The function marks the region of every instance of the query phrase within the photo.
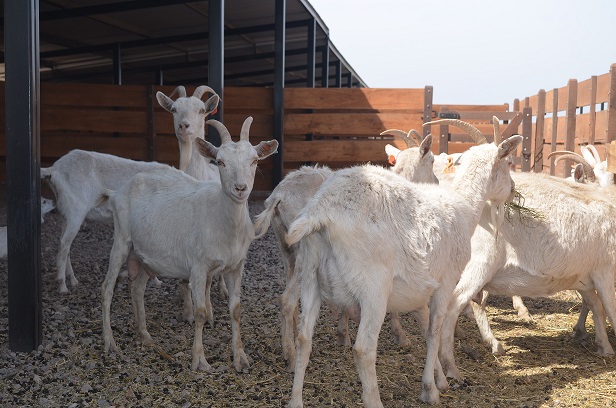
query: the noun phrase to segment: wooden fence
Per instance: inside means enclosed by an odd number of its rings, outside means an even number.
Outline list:
[[[605,156],[606,145],[616,138],[616,63],[608,73],[582,81],[570,80],[567,86],[514,101],[512,111],[508,104],[490,105],[434,105],[434,90],[430,86],[420,89],[329,88],[285,88],[284,93],[284,119],[282,153],[283,175],[305,163],[317,163],[327,165],[335,169],[354,164],[369,162],[386,165],[385,144],[390,143],[403,149],[403,143],[393,138],[379,136],[382,131],[393,128],[407,130],[413,128],[421,131],[423,123],[442,117],[457,117],[476,125],[490,141],[493,133],[492,117],[496,115],[503,124],[505,136],[515,133],[524,134],[524,144],[516,161],[522,171],[549,171],[560,176],[569,174],[564,165],[557,171],[553,164],[544,159],[552,151],[565,148],[578,151],[583,144],[594,143]],[[158,105],[154,95],[159,90],[169,95],[175,88],[167,86],[150,86],[41,83],[41,166],[48,166],[72,149],[78,148],[103,152],[137,160],[154,160],[177,166],[179,159],[178,143],[174,133],[172,116]],[[250,134],[253,143],[273,138],[273,88],[226,88],[223,95],[224,123],[233,135],[238,135],[243,121],[250,114],[254,119]],[[452,127],[436,126],[424,130],[424,135],[431,131],[435,135],[434,152],[456,153],[465,150],[473,144],[465,133]],[[268,191],[273,188],[273,160],[269,158],[260,164],[254,190]],[[3,136],[0,141],[0,183],[5,180],[5,144]],[[4,101],[4,84],[0,83],[0,104]],[[0,120],[4,123],[4,109],[0,109]]]
[[[404,147],[400,141],[380,136],[381,131],[394,128],[406,130],[413,128],[421,131],[424,122],[437,118],[439,114],[457,112],[462,118],[473,122],[490,136],[492,132],[490,122],[492,113],[506,119],[512,116],[508,111],[508,105],[433,105],[433,88],[428,86],[422,89],[320,88],[285,88],[284,141],[281,150],[285,174],[305,163],[319,163],[335,168],[366,162],[386,165],[385,144],[389,143]],[[177,166],[179,159],[178,143],[174,133],[172,115],[162,109],[154,97],[158,90],[170,95],[174,88],[166,86],[150,86],[41,83],[41,166],[48,166],[74,148],[103,152],[137,160],[154,160]],[[224,123],[233,135],[238,135],[243,121],[249,115],[255,117],[250,131],[252,143],[273,138],[273,88],[225,88],[222,98],[224,102]],[[455,133],[452,128],[451,136],[447,133],[435,139],[434,150],[454,152],[465,150],[471,144],[466,135]],[[273,188],[273,159],[260,163],[254,189],[267,191]],[[0,141],[0,182],[5,180],[5,144],[3,136]],[[4,83],[0,87],[0,101],[4,101]],[[2,124],[5,109],[0,109]],[[0,132],[4,133],[4,126],[0,126]]]
[[[563,165],[554,166],[554,160],[547,160],[548,155],[555,150],[568,150],[580,153],[580,148],[585,145],[592,144],[596,146],[602,159],[606,159],[606,151],[609,144],[616,139],[616,64],[612,64],[608,73],[581,81],[571,78],[566,86],[548,91],[540,90],[537,94],[513,101],[514,110],[526,107],[531,108],[533,115],[532,138],[532,170],[538,172],[548,172],[553,175],[566,176],[570,175],[571,161],[567,160]]]

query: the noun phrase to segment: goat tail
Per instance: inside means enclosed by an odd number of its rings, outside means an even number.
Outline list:
[[[292,245],[300,241],[304,237],[312,233],[321,229],[323,225],[322,221],[315,217],[305,213],[304,214],[303,210],[299,217],[295,219],[289,228],[286,238],[287,245]]]
[[[94,206],[97,208],[103,206],[107,204],[111,196],[113,195],[114,191],[109,189],[105,189],[96,202]]]
[[[255,239],[260,238],[266,233],[269,227],[274,216],[275,209],[281,201],[279,197],[270,197],[265,201],[265,210],[259,214],[255,218],[254,224],[255,232]]]

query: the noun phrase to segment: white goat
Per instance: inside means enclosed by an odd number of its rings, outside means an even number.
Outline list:
[[[229,309],[231,320],[234,366],[237,371],[249,366],[249,360],[244,352],[240,335],[240,305],[241,283],[245,258],[250,244],[254,237],[254,228],[248,212],[248,197],[252,189],[258,161],[274,153],[279,145],[277,141],[264,141],[253,147],[249,141],[249,128],[252,121],[250,116],[243,124],[239,142],[234,143],[227,129],[219,121],[207,121],[218,130],[223,144],[218,148],[201,138],[196,140],[199,153],[217,163],[221,183],[199,181],[181,172],[169,168],[137,175],[116,192],[109,192],[109,206],[114,215],[114,241],[110,255],[109,268],[102,288],[103,310],[103,338],[106,351],[117,350],[110,326],[110,308],[114,286],[120,267],[131,252],[151,271],[159,275],[189,280],[195,307],[195,336],[192,351],[192,370],[209,370],[210,366],[205,358],[202,337],[203,327],[207,316],[205,293],[207,283],[213,276],[223,276],[229,288]],[[148,275],[143,267],[131,289],[136,328],[145,344],[153,342],[146,328],[143,297]]]
[[[169,97],[160,91],[156,93],[156,97],[161,107],[173,115],[175,133],[178,140],[180,152],[180,169],[198,180],[220,182],[218,167],[206,159],[194,148],[195,140],[200,139],[204,140],[205,134],[205,121],[206,117],[216,112],[219,101],[219,97],[212,88],[202,85],[197,87],[191,97],[187,97],[185,86],[178,86]],[[181,282],[179,287],[183,301],[183,318],[191,323],[194,319],[191,295],[187,282]],[[224,280],[220,279],[218,284],[221,297],[226,298],[228,293]],[[211,306],[210,293],[211,284],[208,283],[206,291],[206,303]],[[208,307],[208,321],[211,326],[214,320],[212,307]],[[205,102],[201,101],[202,96],[208,92],[214,94]],[[170,98],[177,92],[179,97],[174,101]]]
[[[60,293],[67,292],[66,280],[68,276],[73,287],[78,284],[70,260],[70,247],[82,224],[85,219],[101,222],[111,223],[113,219],[111,214],[105,206],[96,208],[97,201],[106,189],[118,189],[133,176],[139,172],[169,167],[159,163],[134,161],[107,154],[80,150],[73,150],[60,158],[50,168],[41,168],[41,178],[47,181],[56,196],[56,207],[64,220],[56,259],[57,277]]]
[[[293,372],[295,363],[295,332],[298,310],[296,301],[292,303],[291,299],[297,299],[297,294],[291,295],[291,292],[299,292],[299,281],[294,278],[297,253],[297,246],[288,246],[285,241],[288,227],[326,179],[334,173],[328,167],[303,167],[298,170],[290,173],[278,184],[264,203],[265,210],[255,218],[255,227],[258,237],[264,235],[271,223],[280,250],[287,283],[281,299],[281,333],[283,356],[288,361],[288,371]],[[389,157],[389,163],[393,165],[391,171],[411,181],[437,184],[438,180],[432,171],[434,156],[430,150],[433,138],[429,134],[423,141],[417,131],[413,130],[406,132],[394,129],[382,132],[381,135],[390,134],[400,138],[407,145],[406,149],[401,150],[387,143],[385,150]],[[391,326],[396,344],[409,345],[410,342],[400,324],[398,314],[394,313],[391,317]],[[351,345],[348,329],[349,313],[344,310],[338,326],[338,345]],[[420,324],[425,321],[425,317],[416,316]]]
[[[135,161],[107,154],[77,150],[73,150],[59,159],[50,168],[41,168],[41,178],[47,181],[55,194],[57,207],[64,220],[56,262],[59,291],[63,293],[68,291],[65,278],[68,277],[72,286],[78,285],[70,260],[70,247],[84,220],[111,223],[113,219],[105,207],[95,208],[96,201],[106,189],[116,190],[137,173],[167,166],[159,163]],[[199,100],[201,107],[190,114],[185,115],[191,118],[185,121],[197,128],[195,122],[202,120],[216,109],[219,98],[215,94],[205,104]],[[180,162],[188,163],[191,151],[180,144]],[[188,106],[194,107],[196,98],[190,98],[190,103],[182,102],[173,108],[189,112]],[[200,96],[211,88],[203,86],[195,90],[195,95]],[[129,262],[129,270],[133,263]],[[189,124],[182,127],[189,128]]]
[[[8,227],[4,226],[0,228],[0,259],[7,259],[8,249],[7,228]],[[40,208],[41,212],[41,223],[43,223],[45,215],[54,209],[55,209],[55,205],[54,201],[43,197],[41,197],[41,204]]]
[[[375,366],[378,336],[387,311],[406,311],[417,310],[429,304],[430,322],[427,337],[427,357],[422,379],[421,400],[436,404],[439,400],[438,388],[445,389],[448,385],[444,376],[435,376],[441,323],[459,277],[471,254],[470,238],[479,220],[486,199],[502,205],[512,195],[513,183],[509,174],[509,155],[521,141],[521,136],[514,136],[497,146],[490,144],[476,146],[469,150],[465,161],[458,170],[450,188],[409,182],[379,167],[363,166],[338,171],[327,180],[290,226],[287,242],[290,246],[299,243],[298,263],[301,267],[301,320],[297,343],[297,358],[290,407],[301,407],[303,382],[311,348],[314,326],[318,317],[321,299],[347,307],[360,307],[361,316],[353,354],[362,384],[362,401],[366,407],[381,407]]]
[[[616,215],[615,194],[589,185],[569,182],[561,178],[535,173],[512,174],[517,189],[524,198],[524,205],[537,211],[544,217],[537,219],[514,213],[499,229],[501,233],[497,240],[493,235],[489,207],[485,208],[480,222],[472,238],[473,256],[463,272],[443,326],[440,358],[448,376],[461,378],[453,357],[453,334],[456,321],[461,309],[481,290],[500,295],[547,296],[563,290],[578,290],[593,313],[599,355],[614,354],[607,338],[604,312],[613,323],[616,316],[616,303],[614,295],[614,272],[616,264]],[[492,353],[503,353],[502,345],[493,337],[484,308],[475,308],[475,315],[483,340],[492,346]]]

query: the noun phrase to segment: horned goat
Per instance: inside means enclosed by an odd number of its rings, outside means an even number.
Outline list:
[[[534,297],[550,295],[563,290],[578,290],[593,313],[599,355],[614,354],[607,338],[605,323],[605,313],[612,322],[616,316],[616,301],[614,295],[614,268],[616,264],[616,207],[613,194],[601,191],[590,185],[571,183],[563,179],[539,173],[513,173],[512,177],[516,184],[516,188],[524,199],[524,206],[532,208],[539,217],[534,217],[514,212],[499,228],[500,234],[497,240],[494,234],[494,227],[489,206],[485,206],[480,222],[472,238],[473,254],[456,287],[449,311],[443,324],[440,358],[447,375],[454,378],[460,378],[460,372],[456,366],[453,353],[454,343],[454,330],[458,315],[468,302],[483,290],[493,294],[509,296],[518,295]],[[492,353],[500,354],[505,350],[491,332],[484,306],[474,307],[475,317],[484,341],[492,346]]]
[[[5,226],[0,227],[0,259],[6,259],[8,254],[8,250],[7,227]],[[55,204],[53,200],[41,197],[41,203],[40,207],[41,215],[41,223],[43,223],[45,215],[55,209]]]
[[[447,155],[443,153],[436,157],[434,171],[441,183],[449,183],[452,179],[455,172],[455,168],[461,164],[464,158],[464,152]],[[423,127],[439,124],[453,125],[461,128],[469,134],[476,144],[487,143],[487,140],[478,129],[466,122],[455,119],[442,119],[424,123]],[[525,321],[531,321],[532,317],[520,296],[516,295],[512,297],[512,303],[514,308],[517,312],[519,318]],[[502,132],[500,128],[500,121],[498,117],[493,116],[492,121],[494,132],[494,143],[497,144],[501,142],[502,138]],[[484,292],[473,299],[477,303],[486,303],[488,296],[488,292]],[[470,303],[465,310],[466,315],[473,315]]]
[[[378,335],[387,311],[406,311],[417,310],[429,304],[430,322],[427,336],[427,355],[422,380],[421,400],[430,403],[438,403],[440,390],[448,387],[446,379],[435,375],[441,323],[460,275],[471,254],[470,238],[478,222],[486,200],[502,204],[511,197],[514,186],[509,173],[509,155],[521,141],[521,136],[514,136],[498,145],[488,144],[473,147],[459,169],[450,188],[409,182],[381,168],[367,165],[338,171],[327,180],[290,226],[287,239],[287,245],[299,244],[298,262],[301,270],[301,321],[296,344],[298,348],[290,407],[301,407],[303,382],[311,348],[313,332],[322,298],[345,307],[360,307],[361,316],[354,348],[354,357],[362,384],[362,399],[365,407],[382,407],[379,395],[375,366]]]
[[[54,192],[58,211],[64,219],[58,252],[56,257],[57,279],[59,283],[59,291],[63,293],[67,292],[66,278],[68,277],[73,287],[79,283],[75,276],[70,259],[70,248],[84,220],[112,223],[112,216],[103,205],[95,209],[96,201],[106,189],[117,190],[138,172],[168,167],[160,163],[135,161],[107,154],[77,150],[73,150],[60,158],[50,167],[41,169],[41,178],[47,181]],[[199,120],[204,121],[205,117],[213,112],[217,107],[219,99],[217,95],[210,97],[206,104],[195,98],[212,89],[202,85],[195,91],[194,98],[185,98],[191,102],[183,101],[169,109],[183,112],[181,122],[183,128],[198,127]],[[188,163],[193,150],[183,147],[180,142],[181,163]],[[196,105],[198,100],[201,107],[192,111],[187,107]],[[178,86],[177,92],[181,92]]]
[[[175,134],[178,140],[180,152],[180,164],[179,169],[198,180],[220,182],[217,166],[204,158],[194,147],[196,139],[205,139],[205,121],[206,117],[216,112],[219,102],[219,97],[211,87],[202,85],[195,89],[192,96],[188,97],[184,86],[179,86],[168,96],[158,90],[156,97],[161,107],[173,115]],[[181,282],[179,287],[183,301],[183,319],[192,323],[194,319],[191,295],[187,282]],[[210,292],[211,284],[208,283],[206,291],[206,301],[208,305],[208,321],[212,326],[214,320]],[[221,297],[227,298],[228,292],[224,280],[220,279],[218,284]],[[208,92],[213,95],[204,102],[200,99]],[[179,97],[175,100],[171,99],[177,93]]]
[[[568,151],[556,151],[549,154],[548,159],[556,155],[555,164],[564,159],[571,159],[577,164],[572,171],[572,176],[574,181],[580,183],[590,183],[600,188],[614,187],[614,173],[607,172],[607,161],[601,161],[598,151],[594,145],[586,145],[581,148],[582,155]],[[585,301],[582,301],[582,304],[579,317],[573,329],[576,338],[582,339],[588,336],[585,323],[588,315],[589,309]]]
[[[281,299],[281,334],[283,357],[288,361],[288,371],[293,372],[295,363],[295,327],[297,327],[297,302],[292,300],[298,298],[299,284],[298,280],[294,279],[297,251],[297,246],[287,246],[285,240],[289,226],[309,200],[316,192],[327,178],[334,172],[326,167],[304,167],[290,173],[278,184],[264,203],[265,210],[255,217],[255,227],[258,237],[264,235],[271,223],[280,250],[287,283]],[[407,148],[402,150],[390,144],[386,144],[386,152],[392,165],[391,171],[410,181],[432,183],[439,183],[432,170],[434,159],[431,149],[433,139],[431,134],[421,141],[421,134],[414,130],[407,132],[393,129],[382,132],[381,135],[389,134],[398,137],[406,144]],[[348,328],[349,313],[344,310],[338,326],[338,344],[351,346]],[[395,344],[408,345],[409,341],[400,324],[398,315],[394,313],[390,318]],[[417,317],[421,324],[425,319]]]
[[[192,370],[209,370],[210,366],[205,358],[202,337],[203,327],[207,316],[205,293],[207,282],[214,276],[223,276],[229,288],[229,309],[232,333],[231,347],[234,355],[234,366],[237,371],[249,366],[249,360],[243,349],[240,333],[240,306],[241,284],[245,259],[250,244],[254,237],[254,228],[248,212],[248,197],[252,189],[258,161],[274,153],[278,146],[278,141],[264,141],[255,146],[249,143],[249,129],[253,119],[249,116],[243,124],[239,142],[233,142],[227,129],[219,122],[211,119],[207,122],[218,130],[223,144],[218,148],[203,139],[195,139],[199,153],[215,162],[219,168],[220,182],[206,182],[195,179],[178,170],[168,169],[138,174],[116,192],[107,192],[109,207],[114,215],[114,240],[110,255],[109,268],[102,287],[103,311],[103,335],[105,351],[117,350],[110,326],[110,309],[114,286],[120,267],[132,252],[148,270],[159,275],[189,280],[195,307],[195,335],[192,350]],[[136,328],[145,344],[153,343],[146,327],[143,297],[148,275],[142,267],[131,289]]]

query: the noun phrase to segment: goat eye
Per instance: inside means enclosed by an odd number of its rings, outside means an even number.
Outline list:
[[[224,167],[225,165],[225,163],[221,160],[217,160],[216,163],[219,166]]]
[[[200,114],[204,115],[206,112],[206,110],[202,108],[202,109],[199,110],[199,114]]]
[[[172,108],[171,111],[171,113],[176,113],[177,111],[177,109],[176,108]]]

